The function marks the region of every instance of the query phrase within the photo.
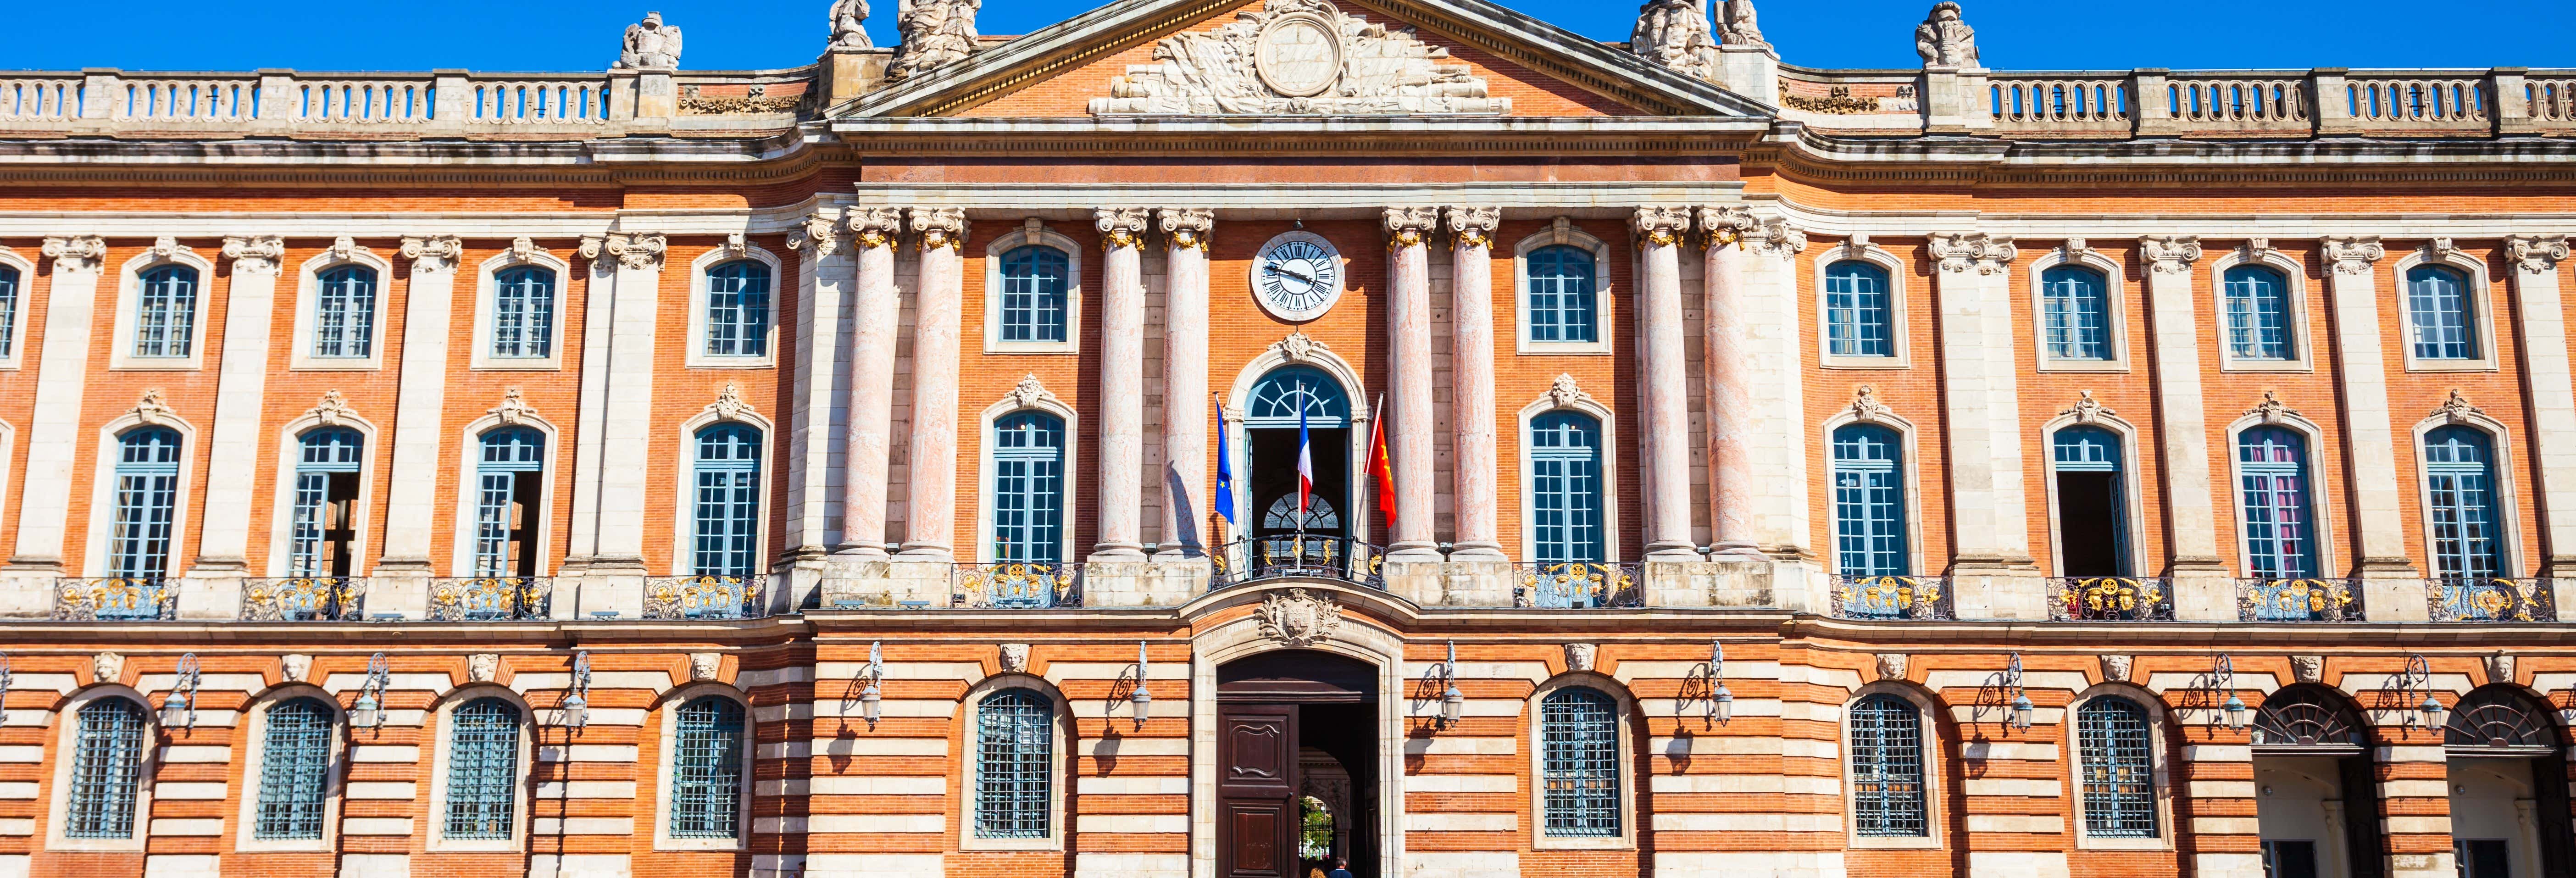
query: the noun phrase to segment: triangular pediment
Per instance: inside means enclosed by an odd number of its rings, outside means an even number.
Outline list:
[[[1768,116],[1770,107],[1486,0],[1121,0],[884,87],[835,109],[840,118],[958,116],[1138,118],[1161,116],[1737,116]]]

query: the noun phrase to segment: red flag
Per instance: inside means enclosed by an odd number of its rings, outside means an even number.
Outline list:
[[[1396,494],[1391,472],[1391,463],[1385,436],[1382,392],[1378,399],[1372,421],[1372,435],[1369,447],[1369,471],[1376,483],[1379,506],[1390,534],[1395,530],[1397,517]]]

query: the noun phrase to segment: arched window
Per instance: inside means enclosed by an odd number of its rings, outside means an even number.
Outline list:
[[[1617,702],[1611,696],[1590,688],[1568,687],[1550,694],[1542,701],[1540,726],[1545,835],[1557,837],[1616,836],[1621,833],[1622,774],[1619,759]]]
[[[143,273],[133,328],[134,357],[185,358],[191,356],[198,289],[198,272],[193,268],[181,265],[163,265]]]
[[[20,300],[21,275],[17,268],[0,264],[0,360],[15,356],[17,350],[15,346]]]
[[[2263,427],[2245,430],[2237,439],[2249,576],[2261,579],[2297,579],[2318,576],[2303,436],[2280,427]]]
[[[2157,833],[2154,761],[2148,711],[2135,702],[2119,697],[2099,697],[2085,703],[2077,712],[2078,740],[2085,833],[2095,837],[2154,837]]]
[[[346,265],[325,271],[318,277],[320,288],[315,303],[312,343],[314,356],[320,358],[365,358],[371,356],[376,304],[376,272],[364,266]]]
[[[994,473],[993,558],[1000,561],[1031,561],[1053,563],[1062,560],[1062,523],[1064,504],[1064,421],[1053,415],[1037,411],[1023,411],[1005,416],[995,423]]]
[[[2368,745],[2363,722],[2351,709],[2341,693],[2315,684],[2297,684],[2272,693],[2264,698],[2252,724],[2252,743],[2258,747],[2359,748]]]
[[[1530,420],[1531,506],[1536,547],[1534,560],[1542,562],[1596,562],[1605,561],[1601,459],[1601,425],[1596,419],[1576,411],[1553,411]]]
[[[325,801],[331,761],[333,711],[316,698],[303,697],[280,702],[266,709],[253,837],[263,840],[315,840],[324,837]]]
[[[1574,246],[1556,245],[1539,249],[1527,255],[1529,334],[1533,342],[1596,342],[1596,265],[1592,252]]]
[[[520,711],[515,705],[497,697],[482,697],[460,706],[449,715],[449,746],[444,837],[451,839],[508,839],[514,835],[521,745]]]
[[[2509,686],[2490,685],[2477,688],[2458,700],[2451,712],[2444,731],[2445,746],[2484,749],[2492,751],[2536,750],[2545,752],[2557,746],[2558,736],[2546,710]]]
[[[1003,253],[1000,340],[1008,342],[1061,342],[1067,339],[1069,259],[1063,251],[1044,245],[1026,245]]]
[[[749,425],[725,422],[698,430],[694,464],[696,492],[695,526],[692,571],[697,576],[750,577],[759,568],[760,479],[761,431]]]
[[[491,333],[491,356],[495,358],[543,359],[551,356],[554,325],[555,274],[550,269],[534,266],[516,266],[496,274]]]
[[[495,429],[483,434],[477,472],[478,486],[473,567],[475,576],[534,576],[537,568],[536,538],[542,523],[542,487],[545,464],[545,435],[529,427]]]
[[[2057,431],[2052,438],[2052,464],[2060,544],[2059,575],[2073,577],[2125,576],[2129,568],[2126,546],[2127,509],[2120,437],[2104,427],[2072,426]]]
[[[767,265],[753,260],[737,260],[713,267],[707,273],[706,334],[706,353],[711,356],[762,357],[767,355],[771,308],[771,272]]]
[[[1296,428],[1302,413],[1310,429],[1342,428],[1349,426],[1349,404],[1338,382],[1320,370],[1303,366],[1290,366],[1276,369],[1262,376],[1252,389],[1251,402],[1245,409],[1245,426],[1252,428]]]
[[[2049,358],[2067,360],[2107,360],[2112,358],[2109,319],[2109,304],[2105,294],[2107,285],[2103,274],[2091,268],[2061,264],[2043,271],[2041,279],[2046,352]]]
[[[2481,579],[2497,576],[2502,567],[2496,530],[2497,514],[2491,437],[2486,432],[2467,426],[2446,426],[2427,432],[2424,441],[2424,461],[2435,573],[2442,579]]]
[[[2292,312],[2284,276],[2273,268],[2241,264],[2226,270],[2223,281],[2227,339],[2231,356],[2237,359],[2256,360],[2292,360],[2298,355],[2293,348],[2290,321]]]
[[[1825,305],[1828,354],[1835,356],[1862,356],[1885,357],[1894,355],[1890,322],[1890,280],[1887,270],[1874,264],[1858,260],[1845,260],[1831,264],[1825,271]]]
[[[354,514],[364,449],[364,436],[354,429],[326,427],[306,432],[299,440],[300,455],[294,467],[293,507],[290,514],[289,573],[296,577],[338,577],[352,575],[352,546],[355,536]]]
[[[119,456],[115,466],[114,516],[109,543],[109,575],[118,578],[157,579],[167,575],[178,493],[181,437],[175,430],[163,427],[140,427],[119,436]]]
[[[1921,713],[1913,703],[1896,695],[1883,693],[1863,697],[1849,710],[1850,766],[1856,832],[1864,836],[1920,837],[1929,835]]]
[[[1319,496],[1309,497],[1301,527],[1294,493],[1278,497],[1265,512],[1263,522],[1264,529],[1281,530],[1304,530],[1328,533],[1338,531],[1341,526],[1338,512],[1328,500]]]
[[[982,700],[977,707],[975,752],[974,831],[978,838],[1043,838],[1051,835],[1053,743],[1053,708],[1050,699],[1036,691],[1015,688],[998,691]]]
[[[2472,306],[2464,276],[2456,270],[2443,266],[2418,265],[2407,272],[2407,302],[2414,358],[2421,359],[2465,360],[2479,358],[2478,342],[2474,328]]]
[[[134,837],[139,785],[145,742],[145,715],[143,705],[124,697],[101,697],[77,711],[77,724],[63,836],[78,839],[125,839]]]
[[[1833,434],[1831,470],[1834,482],[1834,515],[1838,574],[1845,577],[1900,576],[1910,573],[1904,490],[1903,453],[1898,434],[1886,428],[1862,423],[1838,427]]]
[[[669,834],[675,838],[735,838],[739,834],[743,769],[742,753],[746,736],[743,707],[737,702],[717,695],[692,699],[678,710],[673,755]]]

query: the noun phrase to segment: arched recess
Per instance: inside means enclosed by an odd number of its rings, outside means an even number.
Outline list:
[[[2065,708],[2063,728],[2070,797],[2074,799],[2075,842],[2078,848],[2113,850],[2160,850],[2170,848],[2177,833],[2173,813],[2172,751],[2167,706],[2155,693],[2131,683],[2105,682],[2080,692]],[[2152,784],[2149,825],[2141,835],[2136,829],[2096,832],[2094,826],[2115,822],[2112,814],[2094,815],[2096,797],[2086,793],[2088,776],[2112,788],[2130,787],[2134,797],[2135,775],[2117,769],[2125,764],[2133,772],[2136,751],[2121,752],[2123,747],[2095,748],[2087,746],[2086,709],[2101,706],[2105,716],[2116,718],[2121,701],[2134,706],[2142,713],[2133,720],[2144,726],[2148,781]],[[2117,730],[2126,720],[2106,725]],[[2135,827],[2134,816],[2123,826]]]
[[[661,694],[654,707],[659,740],[656,766],[657,790],[652,818],[654,845],[658,850],[741,850],[751,838],[754,800],[758,730],[749,695],[732,685],[713,680],[685,684]],[[736,755],[735,819],[732,837],[679,837],[673,831],[674,786],[679,772],[680,710],[704,698],[721,699],[733,703],[741,712],[741,737]]]
[[[46,849],[60,851],[98,851],[141,852],[145,849],[156,783],[152,782],[163,756],[157,711],[143,693],[120,683],[98,683],[70,692],[53,710],[55,755],[49,786]],[[133,797],[131,830],[123,837],[75,837],[65,825],[70,822],[74,766],[83,725],[82,711],[100,702],[114,699],[125,700],[140,714],[140,741]]]
[[[977,424],[980,432],[977,486],[976,543],[971,556],[979,563],[995,562],[996,451],[1000,441],[997,426],[1001,420],[1021,412],[1040,412],[1060,420],[1062,427],[1058,485],[1061,507],[1059,519],[1057,559],[1067,561],[1077,559],[1075,526],[1082,485],[1091,480],[1075,470],[1081,433],[1080,413],[1053,393],[1032,373],[979,414]]]
[[[956,751],[962,755],[958,762],[959,844],[963,850],[1062,850],[1071,829],[1066,824],[1072,817],[1066,806],[1070,786],[1075,782],[1075,748],[1078,738],[1070,703],[1053,681],[1025,672],[1002,672],[974,682],[960,701]],[[1045,773],[1048,780],[1047,832],[1034,837],[987,837],[978,831],[978,795],[983,764],[980,740],[983,706],[994,697],[1013,692],[1030,692],[1042,700],[1050,714],[1051,747]]]
[[[2571,811],[2568,789],[2567,736],[2549,702],[2514,683],[2490,683],[2467,692],[2452,706],[2444,730],[2454,847],[2465,859],[2462,874],[2477,878],[2498,874],[2559,876],[2576,867],[2576,838],[2570,837]]]
[[[1534,849],[1621,849],[1634,847],[1639,833],[1637,804],[1646,771],[1642,760],[1644,725],[1633,693],[1616,679],[1595,671],[1565,671],[1540,683],[1526,702],[1521,721],[1531,743],[1529,756],[1531,772],[1530,809]],[[1612,727],[1615,738],[1615,790],[1617,833],[1607,835],[1552,835],[1545,779],[1548,771],[1548,708],[1551,698],[1573,690],[1587,690],[1609,698],[1612,710]]]
[[[2315,875],[2378,878],[2385,873],[2372,728],[2346,693],[2320,684],[2300,683],[2278,689],[2262,698],[2252,725],[2253,768],[2258,792],[2256,803],[2259,831],[2266,851],[2278,862],[2313,865]]]
[[[560,370],[565,356],[567,301],[572,275],[570,265],[547,249],[521,237],[508,248],[480,263],[475,270],[476,294],[469,363],[474,369],[536,370]],[[494,332],[501,273],[524,266],[551,273],[551,294],[545,312],[549,328],[545,356],[495,356],[494,351]],[[594,275],[603,261],[613,267],[615,260],[593,260]]]
[[[115,311],[111,313],[110,368],[117,370],[194,370],[202,368],[209,340],[208,333],[215,265],[192,248],[178,244],[170,237],[159,238],[154,245],[126,261],[118,270],[119,288]],[[138,356],[136,352],[138,321],[145,274],[164,266],[180,266],[194,272],[194,287],[188,315],[187,351],[184,356]]]
[[[1351,501],[1341,513],[1351,539],[1369,542],[1377,504],[1358,502],[1367,494],[1363,466],[1372,412],[1365,387],[1356,370],[1322,343],[1299,333],[1293,333],[1256,356],[1240,370],[1227,395],[1226,419],[1227,441],[1236,475],[1234,505],[1239,517],[1234,528],[1239,536],[1248,536],[1263,510],[1254,507],[1251,479],[1251,431],[1246,425],[1246,413],[1261,379],[1284,366],[1305,366],[1318,370],[1335,383],[1350,406],[1346,440],[1340,444],[1348,464],[1344,497]]]
[[[2140,472],[2142,461],[2135,425],[2093,402],[2087,391],[2075,405],[2045,422],[2041,431],[2049,475],[2044,484],[2048,499],[2052,563],[2057,576],[2098,575],[2145,576],[2154,570],[2145,551],[2145,509]],[[2069,571],[2066,561],[2068,523],[2064,520],[2072,490],[2083,486],[2066,484],[2075,467],[2061,468],[2057,444],[2059,432],[2070,429],[2096,429],[2109,432],[2119,442],[2114,484],[2119,495],[2113,509],[2120,525],[2118,552],[2126,569],[2111,574],[2081,574]]]
[[[508,687],[490,683],[472,683],[442,694],[429,713],[433,720],[422,731],[425,746],[431,747],[431,795],[424,830],[429,851],[469,851],[498,852],[522,850],[530,823],[530,791],[538,726],[536,713],[521,694]],[[457,710],[487,697],[497,699],[515,710],[518,752],[512,764],[510,812],[506,838],[479,838],[449,837],[451,764],[456,746]]]

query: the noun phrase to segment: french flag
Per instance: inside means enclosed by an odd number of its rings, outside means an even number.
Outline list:
[[[1298,530],[1305,530],[1308,510],[1314,487],[1314,471],[1310,448],[1306,409],[1301,398],[1299,410],[1299,422],[1297,466],[1298,496],[1296,525]]]

